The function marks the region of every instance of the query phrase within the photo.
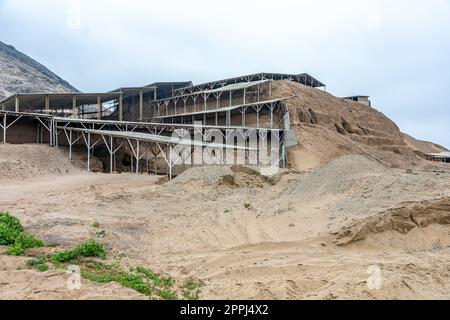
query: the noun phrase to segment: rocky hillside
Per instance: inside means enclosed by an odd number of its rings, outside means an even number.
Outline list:
[[[401,132],[397,125],[382,113],[373,108],[360,103],[342,99],[334,96],[330,93],[308,87],[297,83],[287,81],[275,82],[273,93],[280,97],[294,96],[286,102],[289,110],[291,122],[299,140],[299,145],[289,150],[289,159],[295,168],[302,170],[315,168],[343,155],[356,154],[369,154],[392,166],[408,168],[419,166],[425,168],[432,164],[425,160],[424,153],[446,151],[444,147],[428,142],[417,140]]]
[[[12,46],[0,42],[0,100],[12,94],[17,93],[48,92],[77,92],[78,90],[49,70],[44,66],[26,55],[17,50]]]

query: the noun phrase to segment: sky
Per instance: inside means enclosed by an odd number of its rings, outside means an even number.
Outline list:
[[[0,0],[0,40],[15,47],[41,63],[79,89],[86,92],[108,91],[119,87],[144,85],[157,81],[191,81],[198,83],[258,72],[300,73],[307,72],[327,84],[327,91],[337,96],[370,95],[374,107],[395,121],[403,132],[450,147],[450,0],[339,0],[232,0],[222,1],[200,0],[169,0],[159,1],[137,0]]]

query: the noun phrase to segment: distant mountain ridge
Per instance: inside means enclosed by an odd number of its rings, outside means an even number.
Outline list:
[[[0,100],[10,95],[17,93],[52,92],[52,93],[79,92],[76,88],[58,76],[43,65],[11,46],[0,41]]]

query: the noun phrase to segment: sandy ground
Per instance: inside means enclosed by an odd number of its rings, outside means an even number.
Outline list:
[[[96,237],[97,229],[92,226],[97,220],[106,234],[104,241],[112,258],[124,265],[144,265],[180,280],[191,276],[204,281],[200,299],[337,299],[356,298],[369,299],[450,298],[450,218],[450,172],[440,169],[436,171],[410,171],[388,168],[363,156],[343,156],[318,169],[303,173],[286,171],[274,186],[257,174],[233,171],[224,167],[207,167],[190,169],[170,182],[161,177],[149,175],[89,173],[75,168],[61,158],[59,164],[35,161],[33,174],[27,178],[21,171],[27,164],[25,159],[16,170],[12,159],[25,150],[30,150],[28,145],[12,146],[0,146],[0,164],[2,160],[0,209],[8,211],[20,218],[26,229],[47,242],[65,246]],[[105,285],[84,281],[81,290],[67,290],[64,285],[68,276],[64,271],[41,272],[16,269],[24,266],[23,258],[6,257],[0,250],[0,298],[54,299],[141,298],[135,292],[114,284]],[[369,289],[374,266],[381,271],[381,289]],[[43,160],[53,154],[55,149],[39,145]],[[234,176],[234,184],[224,177]]]

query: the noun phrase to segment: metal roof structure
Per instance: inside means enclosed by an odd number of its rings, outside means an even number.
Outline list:
[[[93,134],[110,136],[116,138],[120,138],[136,140],[147,142],[162,143],[167,145],[188,146],[226,149],[249,150],[255,151],[258,149],[254,148],[231,145],[216,143],[211,143],[207,142],[188,139],[177,138],[169,136],[158,135],[138,132],[122,131],[100,130],[94,130],[82,128],[64,127],[57,127],[57,129],[62,129],[75,131]]]
[[[271,80],[258,80],[258,81],[239,83],[226,85],[215,89],[207,89],[199,91],[190,92],[166,98],[152,101],[155,103],[162,102],[173,101],[177,99],[185,97],[202,95],[204,96],[208,96],[212,94],[219,94],[225,92],[229,92],[247,89],[253,87],[257,87],[261,85],[273,81]]]
[[[291,96],[289,97],[276,99],[251,103],[236,105],[221,108],[211,109],[210,109],[199,111],[184,113],[168,115],[156,117],[155,118],[159,119],[177,117],[189,116],[203,114],[222,112],[225,112],[230,111],[244,107],[249,107],[258,106],[275,103],[283,101],[289,99],[293,98],[295,96]]]
[[[437,158],[450,158],[450,152],[446,151],[448,152],[434,153],[426,153],[425,155]]]
[[[99,97],[104,102],[118,99],[123,92],[110,92],[108,93],[25,93],[15,94],[6,98],[0,102],[0,105],[6,110],[15,110],[16,104],[16,99],[19,99],[19,104],[27,106],[27,110],[43,109],[45,107],[46,99],[49,99],[50,109],[52,105],[60,109],[65,108],[69,109],[73,107],[73,99],[76,98],[77,105],[96,105]]]
[[[269,73],[257,73],[253,74],[244,76],[230,78],[211,82],[204,83],[182,88],[177,89],[173,91],[173,96],[181,95],[186,92],[190,92],[201,91],[207,89],[214,89],[228,85],[233,84],[244,82],[249,82],[268,79],[273,80],[291,80],[306,85],[316,88],[319,87],[325,87],[326,85],[310,75],[306,73],[298,74]]]
[[[273,80],[259,80],[257,81],[240,83],[225,85],[225,86],[214,89],[206,90],[200,92],[196,92],[193,94],[202,93],[206,93],[204,94],[221,92],[227,91],[231,91],[242,90],[248,88],[250,88],[256,86],[272,81]]]
[[[82,124],[83,125],[92,124],[100,126],[113,125],[113,126],[126,127],[119,130],[123,131],[134,130],[139,127],[148,128],[166,128],[171,130],[178,129],[196,129],[200,128],[207,129],[230,130],[240,130],[249,131],[253,130],[268,131],[282,131],[285,129],[269,128],[258,128],[246,126],[226,126],[203,124],[199,125],[195,124],[185,124],[153,122],[120,121],[114,120],[81,119],[62,117],[55,117],[48,115],[47,118],[51,118],[58,123]],[[0,115],[3,112],[10,114],[42,116],[41,114],[17,113],[4,111],[0,111]]]
[[[142,92],[146,93],[149,92],[155,92],[153,91],[157,90],[157,86],[147,86],[143,87],[121,87],[117,89],[110,91],[111,93],[115,93],[117,92],[125,94],[139,94]]]
[[[370,96],[364,95],[353,95],[355,96],[342,97],[342,99],[346,99],[359,98],[370,98]]]

